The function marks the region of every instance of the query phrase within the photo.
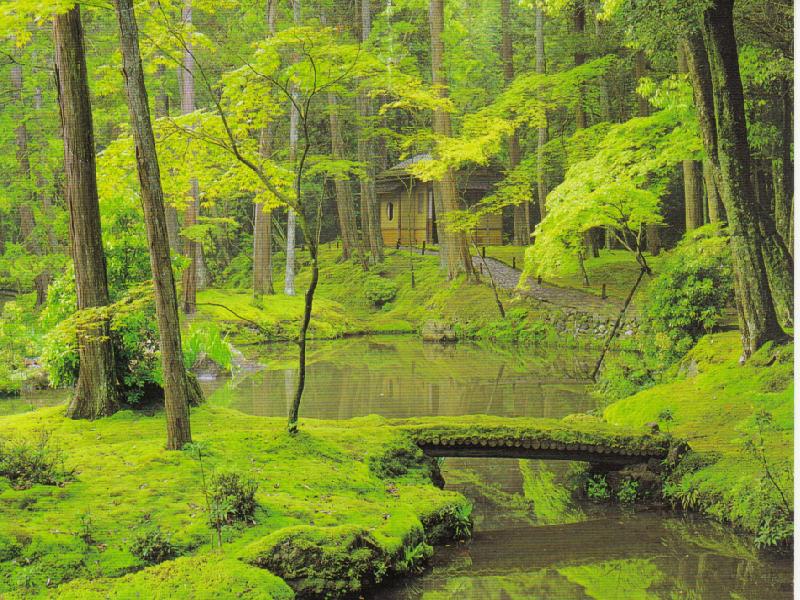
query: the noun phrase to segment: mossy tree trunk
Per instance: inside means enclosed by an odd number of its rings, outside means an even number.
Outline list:
[[[441,97],[446,97],[448,84],[444,66],[444,0],[430,0],[429,16],[431,33],[431,51],[432,81],[437,93]],[[440,227],[440,240],[444,240],[445,265],[450,279],[463,272],[472,275],[473,267],[465,233],[450,231],[445,227]],[[460,208],[455,176],[453,169],[448,169],[444,176],[434,184],[437,215],[437,219],[441,224],[448,213]],[[450,115],[446,110],[438,109],[434,111],[433,126],[434,133],[443,137],[450,137],[452,133]]]
[[[77,6],[54,17],[53,35],[55,50],[55,63],[64,147],[65,194],[69,215],[70,244],[74,267],[78,311],[101,309],[109,304],[105,256],[103,251],[96,173],[93,127],[80,10]],[[115,354],[110,336],[109,317],[101,314],[92,325],[78,332],[79,370],[78,382],[67,410],[68,417],[93,419],[112,414],[119,408],[118,384],[115,371]]]
[[[704,14],[701,34],[691,33],[686,40],[687,60],[704,144],[729,222],[736,296],[744,354],[747,358],[767,341],[783,338],[770,288],[763,252],[764,243],[752,186],[743,94],[738,62],[738,54],[733,26],[733,8],[731,0],[720,0]]]
[[[703,185],[703,168],[701,162],[694,160],[683,160],[682,164],[685,217],[685,227],[687,232],[702,226],[705,220]],[[684,74],[688,72],[688,68],[684,45],[678,44],[678,72]]]
[[[792,88],[790,83],[785,83],[781,89],[782,99],[781,115],[782,125],[780,151],[780,156],[772,161],[772,175],[775,198],[774,203],[774,217],[777,230],[779,234],[783,239],[789,252],[793,253],[794,236],[793,231],[793,167],[792,152],[793,130],[793,111]]]
[[[177,297],[170,257],[169,236],[154,135],[151,122],[138,41],[138,32],[132,0],[114,0],[119,24],[124,77],[132,131],[134,139],[143,210],[150,252],[150,261],[153,278],[163,374],[167,428],[167,449],[178,450],[191,441],[189,405],[198,401],[196,388],[189,380],[183,359]]]

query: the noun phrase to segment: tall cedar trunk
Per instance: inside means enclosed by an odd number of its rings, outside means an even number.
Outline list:
[[[262,203],[256,202],[254,206],[253,249],[253,287],[254,295],[274,294],[272,271],[272,209],[266,210]],[[271,157],[274,140],[275,122],[271,121],[260,131],[259,150],[261,157],[267,159]],[[275,32],[278,0],[268,0],[266,13],[269,35],[273,36]]]
[[[200,244],[187,238],[182,243],[185,255],[191,261],[183,273],[182,279],[183,295],[183,309],[186,314],[193,314],[196,310],[196,295],[198,288],[198,275],[199,263],[198,258],[202,251]],[[194,61],[191,42],[187,41],[183,56],[180,81],[180,94],[181,114],[189,114],[195,110]],[[190,200],[186,208],[184,216],[184,228],[190,228],[198,223],[200,193],[197,178],[191,178],[189,192]],[[191,0],[186,0],[182,10],[182,21],[186,24],[192,24],[192,7]]]
[[[575,66],[579,66],[585,63],[586,57],[583,48],[584,44],[583,35],[585,33],[586,15],[586,11],[585,0],[577,0],[574,7],[573,16],[573,21],[574,31],[577,36],[574,57],[574,62]],[[588,122],[585,107],[585,90],[582,84],[578,89],[578,97],[576,103],[575,114],[576,120],[575,122],[577,130],[583,129],[588,126]],[[584,243],[586,255],[595,257],[599,256],[599,249],[596,241],[597,235],[593,229],[584,233]],[[588,285],[588,279],[586,279],[584,284]]]
[[[709,222],[714,223],[726,222],[725,212],[718,186],[718,172],[710,159],[707,158],[702,161],[702,169],[703,183],[705,194],[705,200],[708,211],[708,218]]]
[[[548,134],[547,124],[545,126],[537,128],[537,187],[539,207],[539,218],[544,219],[547,211],[546,209],[547,185],[545,180],[544,157],[544,146],[547,144]],[[535,34],[536,38],[535,45],[536,67],[536,73],[541,74],[546,74],[546,61],[544,39],[544,11],[541,6],[537,4],[535,11]]]
[[[375,166],[377,158],[375,145],[371,138],[370,121],[373,117],[374,109],[368,90],[362,89],[359,93],[357,100],[358,108],[361,124],[357,146],[357,153],[358,159],[365,167],[365,172],[360,181],[360,203],[361,211],[362,233],[370,252],[373,263],[382,262],[384,258],[383,251],[383,240],[380,225],[379,205],[374,180],[376,171]],[[361,0],[361,39],[363,44],[367,44],[371,31],[371,11],[370,0]]]
[[[682,164],[684,193],[685,223],[686,232],[702,226],[704,222],[703,172],[701,162],[693,160],[683,160]],[[678,72],[683,74],[688,72],[684,46],[679,43],[678,52]]]
[[[23,80],[22,67],[15,63],[11,69],[11,99],[17,110],[16,117],[18,124],[15,129],[16,153],[19,169],[21,186],[24,193],[24,197],[19,207],[20,236],[21,241],[27,252],[36,255],[42,255],[42,248],[35,231],[36,224],[33,207],[36,195],[32,188],[33,184],[31,173],[27,126],[24,116],[24,108],[22,94]],[[36,293],[36,307],[42,306],[46,302],[49,277],[46,272],[41,272],[34,278],[34,285]]]
[[[159,328],[167,429],[167,449],[178,450],[191,441],[189,404],[200,400],[187,375],[183,359],[177,297],[170,257],[170,250],[166,216],[154,135],[150,119],[148,101],[139,49],[137,28],[132,0],[115,0],[120,32],[123,71],[131,124],[135,145],[137,163],[154,286],[157,318]]]
[[[287,212],[286,247],[286,259],[284,285],[284,294],[290,296],[295,296],[295,274],[297,217],[293,209],[289,208]],[[298,95],[296,89],[292,86],[291,93],[294,101],[290,103],[289,159],[292,169],[296,169],[298,136],[299,116],[296,106]],[[297,27],[301,20],[301,5],[300,0],[292,0],[293,16],[294,23]]]
[[[437,93],[440,97],[447,97],[447,79],[444,68],[444,44],[443,40],[444,18],[444,0],[430,0],[430,9],[432,81]],[[472,262],[467,243],[466,235],[462,232],[454,232],[440,226],[440,238],[445,240],[446,269],[451,280],[461,271],[471,275],[473,271]],[[455,177],[455,173],[449,168],[444,176],[434,184],[434,194],[436,201],[437,220],[443,224],[442,218],[450,212],[460,209]],[[443,137],[451,137],[451,123],[449,114],[446,110],[438,109],[434,111],[433,126],[434,133]]]
[[[750,177],[749,153],[744,112],[743,94],[738,64],[738,55],[733,28],[732,1],[718,0],[717,4],[706,12],[703,21],[703,36],[691,35],[688,40],[687,55],[699,120],[707,154],[718,173],[719,189],[725,208],[730,228],[735,284],[744,356],[749,356],[765,342],[783,338],[771,295],[762,248],[763,241],[758,224],[758,209],[755,205]]]
[[[657,224],[648,224],[646,227],[646,235],[647,249],[653,256],[658,255],[661,248],[660,230]],[[647,72],[647,61],[644,54],[641,50],[636,52],[634,62],[634,71],[635,83],[637,86],[640,79],[646,76]],[[637,115],[644,118],[650,114],[650,108],[648,100],[637,93]]]
[[[782,105],[781,109],[782,127],[780,134],[780,157],[772,160],[772,175],[775,200],[774,212],[776,228],[783,239],[789,252],[793,254],[793,166],[791,145],[793,140],[793,110],[791,86],[785,83],[782,90]]]
[[[55,64],[64,146],[65,195],[69,213],[70,246],[74,264],[77,307],[79,311],[107,306],[109,302],[105,257],[103,249],[95,164],[95,154],[91,108],[79,6],[55,16],[53,34],[55,50]],[[67,410],[67,415],[72,418],[96,418],[112,414],[119,408],[119,396],[115,371],[115,357],[107,316],[99,316],[93,324],[78,332],[79,374],[74,394]]]
[[[345,180],[338,177],[334,180],[336,203],[343,248],[342,257],[346,260],[355,255],[361,259],[363,266],[367,267],[364,251],[360,246],[356,218],[354,197],[349,179]],[[334,160],[344,160],[346,155],[340,120],[338,99],[335,93],[328,93],[330,135],[331,139],[331,153]]]
[[[155,98],[154,106],[156,119],[169,117],[170,111],[170,104],[166,86],[166,68],[164,64],[158,64],[156,72],[156,77],[158,84],[158,91]],[[165,207],[168,232],[170,247],[173,253],[180,253],[180,244],[179,223],[177,209],[168,203]]]
[[[512,83],[514,78],[514,65],[511,6],[511,0],[500,0],[501,6],[501,58],[503,66],[504,82],[506,87]],[[513,206],[513,244],[519,246],[525,246],[529,244],[531,231],[530,206],[527,201]],[[516,131],[508,138],[509,171],[513,170],[521,163],[521,153],[519,139]]]

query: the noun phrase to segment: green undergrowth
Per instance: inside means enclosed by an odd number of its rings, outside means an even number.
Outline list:
[[[696,510],[754,533],[759,544],[770,546],[786,544],[792,537],[793,473],[793,346],[768,344],[741,366],[738,360],[742,345],[737,331],[705,336],[667,376],[668,381],[613,404],[605,409],[603,418],[615,425],[637,427],[656,421],[665,430],[689,442],[693,451],[683,459],[677,470],[665,483],[665,495],[679,505]]]
[[[474,282],[462,276],[448,282],[436,256],[425,256],[401,250],[386,249],[386,261],[365,271],[357,260],[338,261],[339,250],[332,244],[325,244],[320,251],[320,274],[311,321],[310,337],[320,339],[338,338],[351,335],[390,333],[417,333],[430,321],[442,322],[454,327],[461,339],[484,339],[502,342],[526,342],[565,341],[565,336],[556,334],[552,326],[544,323],[533,302],[501,289],[499,294],[509,316],[502,320],[488,281]],[[310,275],[307,260],[302,260],[296,280],[297,295],[289,297],[281,293],[254,298],[249,289],[207,289],[198,294],[198,318],[222,322],[232,334],[235,342],[241,343],[297,338],[304,307],[304,295]],[[282,280],[276,277],[276,290],[280,292]]]
[[[291,598],[282,579],[298,590],[297,598],[334,596],[341,592],[358,593],[390,576],[414,572],[430,553],[430,544],[469,535],[469,503],[460,494],[441,490],[432,483],[433,466],[420,454],[405,457],[401,468],[381,470],[382,458],[409,443],[402,430],[391,428],[378,416],[343,422],[306,421],[295,438],[285,433],[285,420],[248,416],[229,409],[205,406],[192,412],[193,438],[202,451],[205,478],[218,471],[235,472],[257,483],[255,524],[238,524],[222,527],[223,550],[216,548],[216,532],[211,530],[198,454],[164,451],[165,426],[162,414],[150,417],[128,411],[91,423],[63,418],[63,407],[46,408],[31,413],[0,418],[1,437],[11,440],[34,440],[45,430],[73,478],[62,485],[30,485],[13,487],[8,479],[0,478],[0,597],[177,597],[191,585],[195,597]],[[135,557],[130,547],[138,532],[159,528],[179,558],[153,566]],[[220,589],[231,589],[230,596],[218,596]]]

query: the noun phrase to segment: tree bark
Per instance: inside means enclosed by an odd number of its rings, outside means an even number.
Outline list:
[[[187,315],[192,314],[196,311],[196,296],[198,288],[199,273],[202,256],[202,249],[200,244],[187,238],[182,243],[186,258],[190,258],[190,263],[184,271],[182,276],[183,298],[183,310]],[[189,114],[195,110],[194,62],[191,42],[187,41],[183,55],[180,82],[180,92],[181,114]],[[196,178],[191,178],[189,194],[191,199],[184,213],[184,227],[188,228],[197,224],[200,207],[200,195],[199,184]],[[192,24],[192,0],[186,0],[182,10],[182,22],[186,24]]]
[[[540,219],[544,219],[547,211],[546,209],[547,185],[545,178],[544,159],[544,147],[548,140],[548,132],[547,125],[537,128],[537,188],[539,204],[539,215]],[[536,40],[535,45],[536,67],[536,73],[541,74],[546,74],[546,61],[544,39],[544,10],[538,3],[535,10],[535,32]]]
[[[738,53],[733,27],[733,9],[731,0],[720,0],[703,15],[702,36],[694,34],[687,37],[687,55],[697,111],[706,151],[719,178],[719,191],[725,207],[730,228],[737,306],[739,314],[744,356],[748,357],[767,341],[781,339],[785,336],[779,324],[770,289],[763,252],[763,240],[758,221],[758,208],[755,204],[750,175],[750,159],[745,120],[743,93],[738,63]]]
[[[295,296],[296,231],[297,225],[297,217],[293,209],[289,208],[287,212],[286,247],[286,258],[284,284],[284,293],[288,296]],[[289,155],[289,161],[293,169],[296,169],[298,137],[299,116],[296,104],[298,97],[296,89],[292,86],[291,93],[294,99],[290,107]],[[299,25],[301,18],[301,0],[292,0],[293,18],[295,26]]]
[[[772,175],[775,198],[774,217],[777,230],[783,239],[790,254],[793,254],[793,245],[794,241],[793,230],[793,167],[792,152],[793,130],[793,110],[791,84],[786,84],[783,90],[782,107],[781,114],[783,123],[781,132],[780,157],[772,160]]]
[[[513,82],[515,73],[514,68],[513,38],[512,29],[511,0],[500,0],[501,8],[501,59],[503,66],[504,82],[507,87]],[[531,240],[530,236],[531,232],[530,205],[528,201],[513,206],[513,244],[519,246],[527,246]],[[521,156],[519,137],[516,131],[508,138],[508,171],[512,171],[520,164]]]
[[[365,172],[360,181],[360,197],[362,232],[370,251],[373,263],[382,262],[384,258],[382,234],[380,224],[379,205],[374,181],[375,177],[376,149],[370,137],[371,133],[364,133],[374,112],[372,101],[367,90],[363,89],[359,93],[357,100],[361,126],[357,146],[358,160],[365,166]],[[367,44],[371,31],[371,11],[370,0],[361,0],[361,40],[363,44]]]
[[[123,72],[134,141],[144,214],[150,252],[150,260],[154,286],[157,317],[159,328],[167,429],[167,449],[178,450],[191,441],[189,405],[198,402],[197,391],[188,378],[183,359],[177,297],[170,257],[170,250],[166,216],[154,135],[151,123],[139,48],[137,27],[132,0],[115,0],[116,9],[120,32]]]
[[[97,185],[92,117],[79,5],[64,13],[55,16],[53,31],[56,75],[64,145],[65,194],[69,213],[70,244],[74,265],[78,311],[106,307],[109,303],[105,257],[103,249]],[[78,332],[79,374],[75,391],[67,410],[67,416],[75,419],[82,418],[94,419],[112,414],[119,408],[118,384],[115,371],[115,354],[111,339],[108,315],[97,317],[92,325]]]
[[[19,169],[19,182],[23,192],[23,198],[19,208],[20,239],[27,252],[40,257],[43,253],[42,247],[36,236],[36,225],[33,207],[36,194],[33,190],[33,185],[28,142],[29,141],[22,94],[23,84],[23,76],[21,64],[13,64],[11,68],[11,100],[16,109],[16,118],[18,124],[15,129],[16,153]],[[46,301],[50,276],[44,271],[34,277],[34,286],[36,293],[36,307],[42,306]]]
[[[654,256],[658,255],[661,249],[660,227],[655,224],[648,224],[645,229],[646,235],[647,251]],[[643,52],[640,50],[635,53],[634,71],[635,85],[638,85],[639,80],[647,75],[647,61]],[[648,100],[644,97],[637,93],[637,116],[642,117],[650,116],[650,106]]]
[[[355,255],[361,260],[363,267],[367,268],[366,257],[359,240],[355,209],[355,204],[352,190],[349,179],[345,180],[337,177],[334,181],[337,211],[342,241],[342,258],[348,260]],[[343,160],[346,156],[338,107],[338,99],[335,93],[328,93],[330,135],[331,139],[331,155],[334,160]]]
[[[702,226],[704,222],[703,174],[701,162],[693,160],[683,160],[682,165],[684,191],[685,227],[687,232]],[[678,72],[682,74],[689,73],[684,45],[678,44]]]
[[[253,251],[253,287],[254,295],[258,297],[265,294],[274,294],[272,267],[272,210],[265,210],[263,204],[256,202],[254,206]],[[260,131],[259,150],[261,157],[267,159],[271,157],[274,138],[275,122],[271,121]],[[266,13],[268,30],[271,37],[275,34],[278,0],[268,0]]]
[[[444,43],[443,39],[444,21],[444,0],[430,0],[430,12],[432,81],[439,97],[447,97],[447,79],[444,67]],[[447,227],[440,227],[440,239],[445,239],[444,250],[449,280],[453,278],[462,271],[472,276],[473,268],[465,233],[449,231]],[[434,184],[434,195],[437,206],[437,219],[441,224],[448,213],[460,208],[455,176],[453,169],[448,169],[444,176]],[[434,110],[433,127],[434,134],[444,137],[450,137],[452,133],[449,113],[441,109]]]

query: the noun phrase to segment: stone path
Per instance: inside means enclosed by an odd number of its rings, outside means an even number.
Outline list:
[[[549,303],[561,309],[569,309],[615,320],[622,306],[622,302],[608,298],[604,300],[598,296],[578,289],[561,287],[544,283],[538,284],[536,280],[529,279],[523,289],[517,290],[522,271],[513,268],[506,263],[490,257],[483,259],[477,256],[472,257],[474,267],[479,274],[483,268],[485,278],[489,279],[485,271],[489,270],[497,286],[502,289],[517,292],[545,303]],[[635,317],[636,313],[635,308],[632,304],[626,313],[627,318]],[[403,250],[421,253],[421,249],[402,247]],[[439,255],[436,251],[426,250],[425,255]]]

